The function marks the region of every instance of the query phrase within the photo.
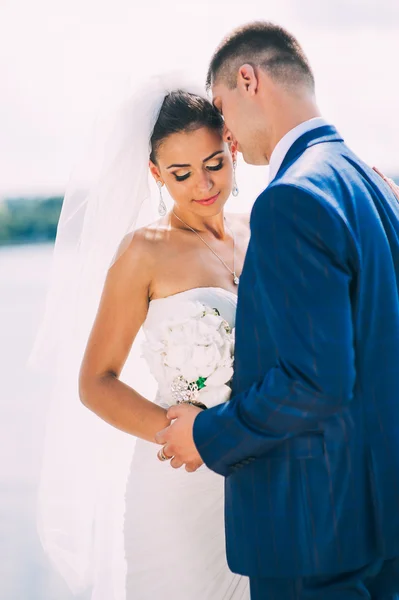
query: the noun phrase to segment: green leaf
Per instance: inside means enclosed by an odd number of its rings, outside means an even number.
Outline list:
[[[205,383],[207,378],[199,377],[199,378],[196,382],[197,385],[199,390],[205,387]]]

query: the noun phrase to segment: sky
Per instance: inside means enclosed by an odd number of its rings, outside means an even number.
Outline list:
[[[258,19],[266,19],[280,23],[296,35],[308,55],[315,72],[319,105],[324,116],[336,125],[348,144],[365,160],[390,173],[399,173],[399,120],[398,116],[399,88],[396,63],[399,55],[399,3],[388,0],[187,0],[148,0],[141,4],[136,0],[0,0],[0,195],[63,193],[69,174],[75,163],[84,138],[94,118],[118,104],[132,88],[153,74],[179,68],[191,70],[202,82],[211,53],[226,33],[239,24]],[[260,171],[254,175],[255,187],[261,185],[265,175]],[[255,168],[239,165],[247,173],[253,173]]]

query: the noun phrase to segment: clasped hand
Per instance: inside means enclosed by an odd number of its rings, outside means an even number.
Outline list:
[[[176,469],[181,468],[184,464],[187,472],[195,472],[203,463],[201,457],[196,448],[193,437],[193,426],[196,418],[202,409],[190,404],[179,404],[170,408],[167,413],[167,417],[172,424],[156,434],[155,439],[157,443],[163,446],[158,455],[159,460],[169,460],[172,467]]]

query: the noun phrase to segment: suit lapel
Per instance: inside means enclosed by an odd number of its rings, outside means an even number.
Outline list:
[[[295,161],[297,157],[310,147],[317,144],[329,142],[342,142],[344,141],[334,126],[326,125],[312,130],[304,134],[296,140],[287,153],[277,173],[276,177],[281,174],[284,169],[290,164]]]

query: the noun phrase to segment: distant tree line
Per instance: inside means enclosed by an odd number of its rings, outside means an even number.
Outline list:
[[[54,242],[56,235],[58,222],[64,197],[56,196],[44,198],[11,198],[0,201],[0,245],[46,242]],[[399,185],[399,176],[393,178]]]
[[[63,197],[56,196],[45,198],[13,198],[0,201],[0,245],[46,242],[54,242],[56,234],[58,222],[62,206]]]

